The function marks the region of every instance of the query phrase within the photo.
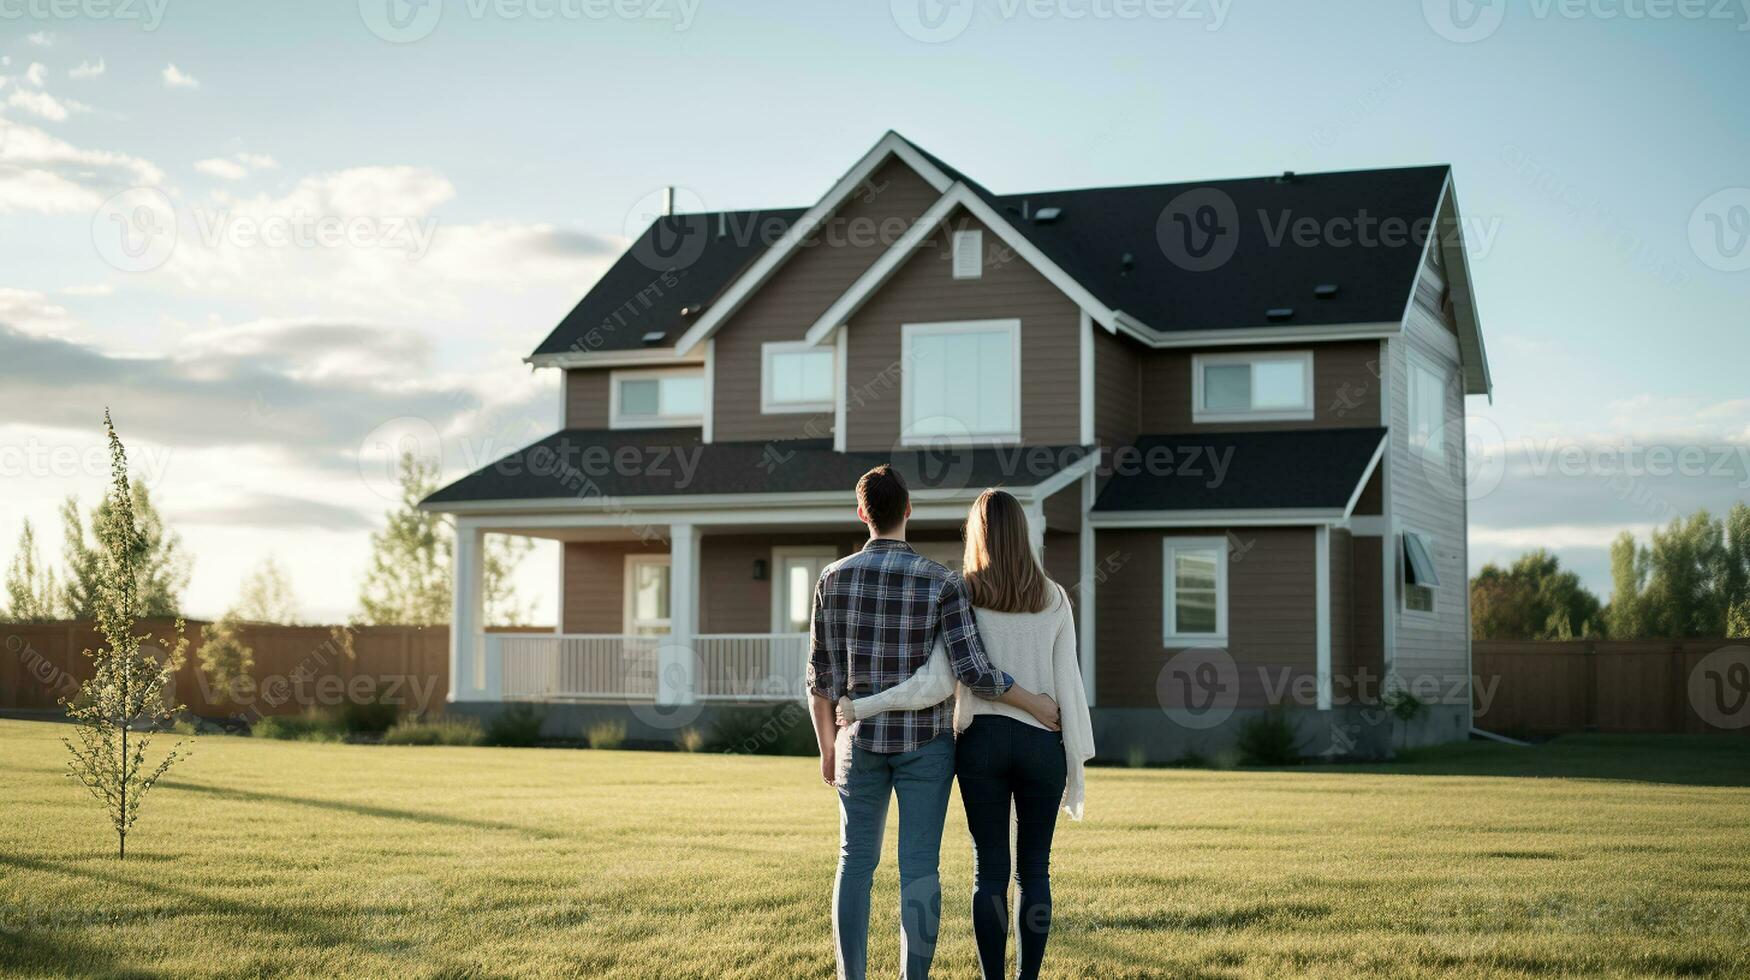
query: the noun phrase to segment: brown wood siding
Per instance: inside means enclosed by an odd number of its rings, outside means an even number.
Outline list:
[[[761,414],[762,343],[801,340],[809,327],[940,195],[904,163],[892,159],[876,171],[864,186],[870,193],[859,192],[715,333],[713,397],[715,410],[714,439],[721,441],[755,441],[801,437],[822,438],[832,434],[833,412]]]
[[[564,544],[562,632],[585,634],[621,634],[624,629],[624,592],[625,556],[634,553],[666,554],[668,549],[664,543],[604,541],[600,542],[568,542]]]
[[[1082,527],[1082,480],[1077,480],[1046,499],[1043,505],[1043,510],[1048,530],[1075,532]]]
[[[1229,540],[1229,652],[1238,666],[1238,707],[1265,707],[1272,685],[1290,691],[1316,673],[1316,635],[1313,531],[1309,528],[1236,528]],[[1097,697],[1101,706],[1158,708],[1157,683],[1167,660],[1177,651],[1162,647],[1163,595],[1162,538],[1168,536],[1213,536],[1225,533],[1219,529],[1193,531],[1099,530],[1095,549],[1109,571],[1096,592],[1098,658]]]
[[[1173,433],[1380,425],[1380,348],[1377,340],[1247,348],[1169,349],[1146,352],[1141,359],[1142,391],[1140,426],[1144,433]],[[1192,369],[1194,354],[1239,353],[1313,350],[1314,390],[1312,420],[1301,420],[1208,424],[1193,424]]]
[[[978,222],[960,211],[927,240],[851,320],[848,337],[847,402],[847,448],[853,451],[888,451],[900,435],[901,324],[1012,318],[1021,320],[1021,431],[1023,444],[1066,445],[1079,443],[1079,310],[1068,298]],[[953,280],[945,241],[949,230],[984,230],[985,269],[980,279]]]
[[[1053,530],[1046,533],[1044,542],[1043,567],[1048,577],[1065,589],[1070,596],[1072,607],[1079,621],[1080,543],[1080,534]]]
[[[565,370],[565,395],[566,401],[565,424],[567,428],[604,429],[609,428],[610,404],[610,368]]]
[[[1351,664],[1356,676],[1364,679],[1363,696],[1370,699],[1379,696],[1378,686],[1383,677],[1383,647],[1384,631],[1381,538],[1377,536],[1354,536],[1352,540],[1352,631],[1353,643]]]
[[[1105,447],[1127,445],[1134,442],[1140,431],[1141,403],[1141,358],[1145,352],[1132,341],[1109,333],[1097,325],[1094,331],[1095,370],[1094,415],[1096,442]]]
[[[774,547],[783,546],[832,546],[837,557],[848,555],[861,547],[867,535],[825,532],[817,534],[790,534],[704,535],[701,544],[700,554],[702,590],[700,599],[701,633],[768,633],[771,629],[771,608],[773,581],[778,570],[771,565]],[[755,560],[767,562],[765,579],[756,580],[753,575]]]

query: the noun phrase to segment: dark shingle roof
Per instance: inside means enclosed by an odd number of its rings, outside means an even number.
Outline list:
[[[1095,502],[1094,512],[1155,511],[1217,511],[1271,509],[1322,509],[1346,507],[1387,431],[1381,427],[1145,435],[1134,446],[1133,466],[1126,470],[1115,456],[1114,475]]]
[[[830,439],[702,444],[695,429],[562,430],[435,491],[424,503],[439,504],[489,500],[632,498],[677,495],[789,493],[842,491],[850,501],[858,477],[880,463],[893,463],[914,490],[956,490],[997,486],[1033,486],[1084,457],[1084,449],[1073,446],[892,452],[834,452]]]

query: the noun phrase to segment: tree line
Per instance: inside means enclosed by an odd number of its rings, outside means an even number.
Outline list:
[[[1607,603],[1585,588],[1575,572],[1561,568],[1558,558],[1541,549],[1526,553],[1506,567],[1487,563],[1469,583],[1473,636],[1478,639],[1518,639],[1750,637],[1750,507],[1739,502],[1721,519],[1704,510],[1652,530],[1649,542],[1640,543],[1625,530],[1611,545],[1612,592]]]

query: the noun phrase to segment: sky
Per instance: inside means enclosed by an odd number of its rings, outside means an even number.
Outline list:
[[[1750,210],[1750,0],[1434,0],[1394,3],[1204,0],[891,0],[796,3],[696,0],[296,0],[244,4],[187,0],[0,0],[0,560],[9,561],[24,519],[58,561],[62,498],[95,504],[107,475],[100,423],[105,405],[194,561],[186,612],[212,618],[235,601],[241,577],[270,555],[289,570],[305,618],[335,622],[353,615],[372,530],[396,497],[389,458],[413,439],[459,476],[552,430],[558,414],[557,377],[521,362],[626,244],[664,185],[705,209],[809,205],[887,129],[895,129],[997,192],[1449,163],[1464,216],[1495,397],[1469,399],[1472,566],[1546,546],[1607,595],[1609,540],[1750,497]],[[527,560],[521,583],[539,622],[552,622],[555,553],[547,544]]]

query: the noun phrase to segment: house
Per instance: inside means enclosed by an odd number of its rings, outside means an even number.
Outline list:
[[[704,722],[723,705],[798,698],[806,653],[810,590],[822,566],[861,545],[851,494],[855,478],[878,461],[898,464],[914,489],[914,547],[952,564],[967,504],[985,486],[1004,485],[1024,503],[1047,571],[1075,595],[1083,672],[1105,754],[1163,759],[1221,749],[1249,717],[1285,705],[1314,752],[1365,753],[1396,740],[1465,739],[1471,714],[1466,542],[1465,397],[1491,391],[1452,175],[1444,166],[998,195],[891,131],[809,208],[658,217],[527,360],[564,375],[557,432],[432,494],[423,506],[456,516],[452,689],[455,710],[487,712],[513,700],[550,701],[568,722],[615,712],[646,738]],[[482,631],[482,546],[488,532],[562,540],[558,633],[501,635]],[[1425,704],[1406,731],[1381,707],[1386,681]]]

